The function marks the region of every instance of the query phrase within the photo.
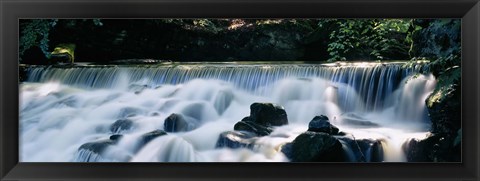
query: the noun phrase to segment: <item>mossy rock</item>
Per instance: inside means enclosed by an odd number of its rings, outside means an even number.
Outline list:
[[[432,122],[432,133],[456,134],[456,131],[461,128],[461,71],[460,67],[453,67],[448,69],[442,74],[437,78],[437,84],[435,89],[431,95],[426,99],[426,103],[429,115]]]
[[[54,62],[55,63],[74,63],[74,53],[76,45],[74,44],[68,43],[70,44],[60,44],[55,47],[53,52],[51,54],[51,58]]]

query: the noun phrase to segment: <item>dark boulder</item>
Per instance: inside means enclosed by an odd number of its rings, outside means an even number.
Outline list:
[[[339,129],[335,126],[330,123],[328,117],[323,115],[319,116],[316,116],[310,121],[308,131],[319,132],[327,133],[328,134],[335,135],[339,133]]]
[[[132,120],[128,119],[120,119],[116,121],[110,126],[110,131],[113,133],[120,133],[120,132],[132,129],[133,125],[134,127],[134,122]]]
[[[122,137],[123,139],[123,135],[117,134],[113,135],[112,135],[108,138],[113,141],[119,141]]]
[[[437,83],[433,92],[429,95],[425,101],[431,123],[431,134],[428,138],[421,140],[411,140],[404,144],[404,150],[407,156],[407,160],[412,161],[425,162],[423,161],[446,162],[457,162],[461,160],[461,121],[461,68],[458,66],[454,66],[449,68],[440,70],[437,79]]]
[[[128,162],[131,158],[131,154],[125,151],[120,149],[116,149],[115,146],[124,136],[116,134],[117,135],[112,135],[107,139],[99,140],[83,144],[79,148],[77,152],[76,158],[73,160],[76,162]],[[104,152],[111,147],[112,148],[108,152]]]
[[[280,126],[288,124],[288,121],[286,112],[282,106],[277,105],[270,103],[253,103],[250,107],[250,117],[252,121],[264,126]]]
[[[135,147],[134,153],[135,152],[137,152],[143,147],[151,141],[158,137],[163,136],[168,134],[165,131],[161,130],[155,130],[144,134],[140,136],[140,140],[139,141]]]
[[[160,130],[155,130],[150,132],[149,132],[142,135],[141,138],[142,143],[146,144],[147,143],[156,138],[160,136],[166,135],[168,134],[164,131]]]
[[[281,151],[293,162],[341,162],[346,161],[342,145],[338,139],[325,133],[320,133],[308,131],[303,133],[296,137],[294,141],[283,146]]]
[[[245,131],[249,132],[254,133],[259,136],[265,136],[270,134],[273,130],[271,127],[263,126],[252,121],[251,120],[249,117],[245,117],[242,121],[238,122],[234,125],[234,130],[239,131]]]
[[[341,143],[345,145],[346,146],[348,150],[345,150],[349,156],[349,161],[354,162],[380,162],[384,161],[384,151],[382,146],[382,142],[380,140],[364,139],[353,139],[349,137],[343,136],[342,137],[338,137]]]
[[[435,134],[441,134],[456,135],[457,130],[461,128],[461,67],[455,67],[445,71],[444,73],[437,78],[438,82],[435,89],[432,94],[430,94],[426,100],[427,109],[432,123],[432,128],[431,132]]]
[[[173,113],[165,119],[164,124],[164,130],[167,132],[180,132],[189,131],[194,129],[196,125],[196,120],[195,120],[192,118],[186,117],[180,114]]]
[[[253,134],[248,132],[234,131],[227,131],[222,133],[221,133],[218,139],[215,147],[218,148],[224,148],[224,147],[236,149],[234,148],[253,148],[256,135]]]
[[[461,51],[461,26],[462,22],[457,19],[416,19],[411,23],[416,27],[421,27],[421,29],[412,32],[412,39],[413,41],[410,54],[415,57],[426,57],[430,59],[435,59],[441,57],[445,57],[451,54],[459,54]]]
[[[443,134],[434,134],[422,140],[412,139],[406,142],[401,146],[406,155],[407,161],[412,162],[461,162],[461,143],[453,144],[457,138]]]
[[[57,54],[52,54],[50,58],[50,61],[57,63],[73,63],[72,56],[70,54],[66,53],[59,53]]]
[[[90,142],[86,143],[80,146],[78,150],[87,150],[97,154],[101,154],[107,147],[114,145],[118,143],[122,137],[122,135],[113,135],[108,138],[110,139],[106,139]]]

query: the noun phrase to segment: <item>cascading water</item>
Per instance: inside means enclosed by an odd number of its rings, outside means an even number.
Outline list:
[[[402,63],[279,64],[222,64],[143,65],[139,66],[89,66],[68,68],[40,67],[32,67],[28,69],[28,81],[21,83],[20,108],[20,160],[24,162],[49,161],[119,161],[152,162],[173,161],[177,162],[200,161],[289,161],[278,149],[283,143],[290,142],[307,129],[309,121],[317,115],[326,115],[343,131],[354,135],[356,139],[365,138],[383,140],[386,161],[405,161],[401,149],[401,144],[407,139],[425,136],[429,120],[426,114],[424,100],[433,89],[436,82],[432,75],[414,75],[428,67],[422,64],[409,68],[404,68]],[[218,138],[222,132],[232,130],[234,124],[249,114],[249,105],[255,102],[271,102],[284,106],[290,124],[276,128],[270,135],[257,138],[255,148],[243,149],[214,148]],[[156,138],[138,150],[134,145],[138,145],[142,134],[158,129],[164,130],[164,120],[172,113],[182,114],[194,122],[196,128],[190,131],[173,133]],[[122,134],[123,138],[116,144],[111,145],[100,154],[84,150],[77,151],[79,147],[88,142],[108,139],[113,134]],[[134,121],[129,129],[113,131],[109,129],[114,122],[126,118]],[[380,125],[380,128],[365,128],[352,124],[352,120],[368,121]]]

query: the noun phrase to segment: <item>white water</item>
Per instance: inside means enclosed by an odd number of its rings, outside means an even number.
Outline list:
[[[20,162],[55,162],[88,161],[179,162],[201,161],[205,162],[272,161],[289,161],[280,151],[281,145],[292,140],[301,133],[307,130],[309,121],[316,115],[327,115],[333,124],[337,125],[341,131],[354,135],[356,139],[368,138],[383,140],[386,161],[406,161],[400,147],[406,139],[426,137],[429,120],[425,111],[425,99],[435,86],[435,81],[433,75],[422,75],[410,80],[411,75],[420,70],[421,66],[411,69],[405,69],[396,64],[356,64],[339,66],[299,65],[186,65],[167,67],[109,67],[105,68],[91,67],[66,69],[54,68],[32,68],[29,73],[29,81],[20,85]],[[268,136],[258,138],[256,147],[252,149],[214,149],[220,132],[233,130],[233,125],[249,114],[249,105],[255,102],[271,102],[284,106],[288,116],[289,125],[275,128],[274,132]],[[172,113],[180,113],[198,121],[199,127],[189,132],[173,133],[155,139],[136,152],[132,145],[136,145],[141,134],[163,128],[163,121]],[[116,146],[112,146],[100,155],[89,152],[77,152],[78,148],[84,143],[107,139],[113,134],[109,130],[109,126],[117,120],[126,117],[134,120],[134,128],[121,132],[124,136]],[[344,118],[358,117],[379,124],[382,128],[363,128],[344,123]],[[146,89],[136,94],[131,85],[147,85]]]

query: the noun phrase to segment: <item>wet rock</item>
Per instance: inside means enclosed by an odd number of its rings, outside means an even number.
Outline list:
[[[180,114],[173,113],[165,119],[164,124],[164,130],[167,132],[181,132],[193,130],[196,126],[196,122],[198,121],[192,118],[186,117]]]
[[[80,146],[77,152],[76,159],[75,157],[74,161],[79,162],[126,162],[131,159],[131,155],[123,150],[114,147],[123,137],[123,135],[116,134],[110,136],[109,139],[105,139],[86,143]],[[108,148],[108,152],[105,152]]]
[[[146,85],[132,84],[130,85],[129,85],[128,89],[130,92],[134,92],[135,94],[139,94],[145,90],[145,89],[149,87]]]
[[[166,135],[168,134],[164,131],[160,130],[156,130],[149,132],[142,135],[141,138],[141,139],[145,144],[156,138],[160,136]]]
[[[263,126],[252,121],[251,121],[249,117],[245,117],[242,121],[238,122],[234,125],[234,130],[239,131],[245,131],[249,132],[254,133],[259,136],[265,136],[270,134],[270,133],[274,130],[270,127]]]
[[[59,44],[55,47],[53,52],[51,52],[50,57],[50,61],[51,61],[55,63],[63,63],[72,64],[74,63],[75,55],[75,51],[76,45],[71,43],[66,44],[64,43],[60,44]]]
[[[110,126],[110,131],[113,133],[118,133],[124,131],[130,130],[134,126],[134,122],[132,120],[128,119],[120,119],[116,121]]]
[[[430,118],[432,122],[432,133],[438,134],[442,134],[455,135],[457,131],[461,128],[461,71],[460,67],[456,67],[448,70],[441,75],[437,79],[438,83],[433,93],[429,95],[425,102],[426,102],[428,112]]]
[[[354,113],[348,113],[346,114],[341,116],[342,122],[344,124],[350,127],[363,128],[371,128],[380,127],[380,125],[376,123],[369,121],[365,118],[361,116]]]
[[[137,152],[147,144],[151,141],[161,136],[167,135],[167,132],[166,132],[162,130],[155,130],[144,134],[140,136],[140,140],[136,146],[134,152]]]
[[[254,143],[256,135],[253,134],[248,132],[234,131],[228,131],[221,133],[218,139],[215,147],[218,148],[224,148],[224,147],[236,149],[234,148],[253,148]]]
[[[57,54],[52,54],[50,58],[51,63],[52,62],[59,63],[73,63],[72,58],[68,53],[59,53]]]
[[[213,105],[219,115],[223,114],[223,113],[229,106],[233,100],[234,99],[234,95],[232,91],[233,90],[227,89],[229,90],[222,90],[218,92],[214,100],[214,105]]]
[[[60,100],[59,101],[57,104],[58,105],[62,105],[70,107],[76,107],[76,106],[78,103],[79,102],[77,98],[73,96],[69,96],[69,97],[64,98]]]
[[[283,146],[281,151],[293,162],[341,162],[346,161],[342,145],[338,139],[325,133],[308,131],[303,133],[296,137],[294,141]]]
[[[449,68],[441,68],[437,76],[437,84],[433,92],[429,95],[425,101],[427,108],[429,117],[432,123],[431,130],[432,135],[423,140],[412,140],[404,145],[408,160],[417,161],[422,161],[457,162],[461,160],[461,121],[461,68],[458,66],[454,66]],[[442,63],[446,66],[447,63]]]
[[[259,136],[265,136],[270,134],[273,130],[273,126],[280,126],[288,124],[287,115],[283,107],[270,103],[253,103],[250,107],[250,116],[244,118],[239,122],[234,125],[234,130],[241,131],[245,131],[253,133]]]
[[[422,140],[412,139],[406,142],[401,146],[406,155],[407,161],[412,162],[461,162],[461,144],[454,145],[453,143],[455,139],[455,137],[442,134],[433,134],[428,137]]]
[[[202,120],[204,112],[207,106],[204,102],[195,102],[197,103],[192,103],[184,107],[180,112],[181,114],[185,116],[185,118],[189,117],[198,120]]]
[[[316,116],[310,121],[308,131],[319,132],[327,133],[328,134],[335,135],[339,133],[339,129],[335,126],[330,123],[328,117],[323,115],[319,116]]]
[[[382,142],[380,140],[366,139],[353,139],[349,137],[345,137],[341,136],[343,137],[337,137],[337,139],[339,139],[341,143],[345,145],[346,149],[345,151],[349,157],[349,161],[354,162],[380,162],[384,161],[384,151],[382,146]]]
[[[278,126],[287,125],[288,121],[286,112],[283,107],[275,104],[269,103],[253,103],[250,107],[250,119],[254,122],[264,126]]]
[[[412,35],[413,41],[411,49],[411,54],[415,57],[425,57],[433,59],[440,57],[445,57],[451,54],[458,54],[461,50],[461,21],[453,19],[417,19],[412,22],[415,26],[423,27],[418,31],[414,31]]]
[[[118,115],[118,118],[121,118],[132,117],[136,115],[143,114],[144,111],[142,109],[134,107],[123,107],[125,108],[121,108]]]
[[[122,135],[111,135],[109,139],[105,139],[86,143],[80,146],[78,150],[87,150],[97,154],[101,154],[107,147],[117,144],[118,142],[122,137]]]
[[[108,138],[113,141],[119,141],[122,137],[123,139],[123,135],[115,134],[116,135],[112,135]]]
[[[158,112],[153,112],[148,115],[152,116],[159,116],[161,114]]]

